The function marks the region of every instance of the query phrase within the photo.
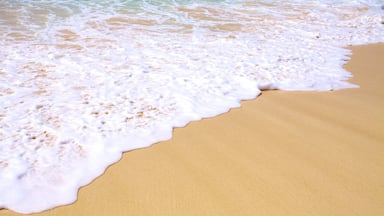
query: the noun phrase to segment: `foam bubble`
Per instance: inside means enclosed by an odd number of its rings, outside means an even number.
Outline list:
[[[51,1],[0,2],[0,44],[2,48],[0,55],[0,178],[0,207],[24,213],[37,212],[75,201],[78,188],[90,182],[104,171],[106,167],[120,158],[122,152],[147,146],[171,137],[173,127],[181,127],[191,121],[220,114],[238,106],[240,100],[255,98],[263,89],[300,90],[333,90],[358,87],[346,81],[352,76],[342,68],[351,52],[341,47],[360,44],[383,42],[384,30],[380,1],[289,1],[223,1],[219,2],[187,1],[103,1],[93,2]]]

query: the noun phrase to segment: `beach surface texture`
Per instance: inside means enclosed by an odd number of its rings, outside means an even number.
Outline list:
[[[258,1],[238,0],[216,1],[80,1],[0,1],[0,193],[0,215],[41,212],[50,215],[342,215],[383,215],[383,164],[383,74],[384,10],[382,1],[370,0],[348,1]]]

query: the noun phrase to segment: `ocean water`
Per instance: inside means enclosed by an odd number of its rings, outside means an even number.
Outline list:
[[[105,168],[120,159],[122,152],[149,146],[157,142],[171,138],[173,128],[185,126],[188,122],[214,116],[239,106],[239,100],[256,98],[262,89],[325,91],[359,87],[348,82],[351,75],[341,67],[348,61],[350,52],[344,46],[384,42],[384,0],[291,0],[222,0],[96,0],[92,1],[60,0],[0,0],[0,208],[7,208],[20,213],[38,212],[75,201],[79,187],[89,183],[104,172]]]

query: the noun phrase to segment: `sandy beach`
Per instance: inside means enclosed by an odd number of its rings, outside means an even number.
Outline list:
[[[354,76],[350,81],[361,86],[359,88],[328,92],[299,92],[265,91],[255,100],[242,102],[242,107],[216,117],[191,123],[184,128],[175,128],[173,139],[156,144],[149,148],[127,152],[119,162],[113,165],[99,178],[79,191],[78,201],[71,205],[59,207],[36,215],[186,215],[269,215],[316,215],[375,216],[384,215],[384,66],[384,44],[353,47],[352,60],[345,66]],[[19,215],[7,210],[1,210],[0,215]]]

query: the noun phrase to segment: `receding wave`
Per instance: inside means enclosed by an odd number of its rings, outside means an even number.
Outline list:
[[[0,1],[0,10],[0,207],[24,213],[37,212],[75,201],[78,188],[88,183],[104,172],[105,168],[119,159],[124,151],[145,147],[170,138],[174,127],[181,127],[191,121],[220,114],[238,106],[240,100],[254,98],[264,89],[324,91],[358,87],[347,81],[351,74],[343,69],[343,65],[349,58],[350,52],[342,47],[384,41],[383,9],[379,1],[362,0],[358,1],[256,1],[239,0],[235,1],[143,1],[60,1],[47,0],[43,1]]]

